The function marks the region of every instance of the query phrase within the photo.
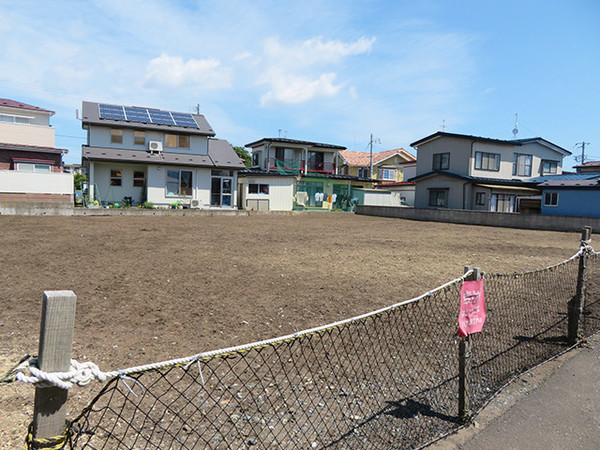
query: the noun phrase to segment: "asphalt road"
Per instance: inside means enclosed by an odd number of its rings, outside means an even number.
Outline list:
[[[526,375],[515,382],[517,387],[510,396],[514,397],[511,405],[483,426],[478,422],[459,439],[455,436],[437,444],[434,448],[469,450],[504,449],[550,450],[559,449],[600,449],[600,335],[595,335],[584,347],[571,351],[575,354],[568,357],[532,389],[522,389],[523,385],[536,377],[536,373]],[[507,403],[506,399],[500,401]]]

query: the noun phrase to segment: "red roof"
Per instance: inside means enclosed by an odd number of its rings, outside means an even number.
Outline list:
[[[48,110],[31,105],[16,101],[13,100],[0,98],[0,106],[10,107],[12,108],[32,110],[51,113],[54,114],[54,111]]]
[[[370,166],[370,152],[362,152],[345,150],[343,151],[339,151],[339,153],[349,166]],[[397,154],[407,162],[414,162],[417,160],[413,155],[402,148],[398,148],[380,152],[373,153],[373,164],[376,164]]]

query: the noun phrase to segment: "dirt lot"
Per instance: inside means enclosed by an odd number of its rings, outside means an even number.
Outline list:
[[[27,353],[37,353],[40,314],[43,290],[74,290],[78,300],[73,357],[78,360],[93,360],[104,370],[128,367],[272,337],[349,317],[416,296],[462,274],[464,265],[473,264],[489,272],[509,272],[540,268],[563,260],[577,252],[579,234],[430,223],[332,213],[311,213],[290,215],[188,217],[36,217],[0,216],[0,359],[0,375]],[[32,416],[33,388],[13,384],[0,387],[0,448],[19,447]],[[70,415],[78,413],[73,408],[99,389],[97,384],[72,391]]]

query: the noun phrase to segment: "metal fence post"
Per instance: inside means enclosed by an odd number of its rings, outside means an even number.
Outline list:
[[[470,413],[469,388],[470,382],[472,347],[472,342],[471,335],[469,335],[464,338],[461,338],[459,344],[459,385],[458,400],[459,398],[458,413],[459,419],[461,422],[465,422],[469,419]],[[473,273],[465,280],[477,280],[481,279],[481,270],[478,268],[473,268],[470,266],[464,266],[464,274],[473,269]]]
[[[583,251],[580,256],[576,291],[575,295],[568,304],[568,344],[573,345],[579,340],[579,325],[585,300],[587,275],[587,265],[588,255],[587,251]],[[581,243],[581,247],[588,246],[591,242],[591,232],[592,230],[590,226],[585,226],[582,232]]]
[[[43,300],[39,347],[38,364],[39,369],[46,372],[65,372],[69,370],[72,350],[72,345],[76,303],[76,295],[71,291],[45,291]],[[33,426],[33,439],[47,439],[63,435],[65,431],[66,417],[66,403],[69,391],[56,387],[36,388],[35,395]]]

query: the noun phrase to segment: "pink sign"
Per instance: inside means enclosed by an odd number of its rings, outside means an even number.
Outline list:
[[[481,331],[486,317],[484,290],[484,279],[473,281],[465,281],[462,286],[461,293],[460,310],[458,320],[459,328],[457,334],[462,337],[466,337],[470,334]]]

